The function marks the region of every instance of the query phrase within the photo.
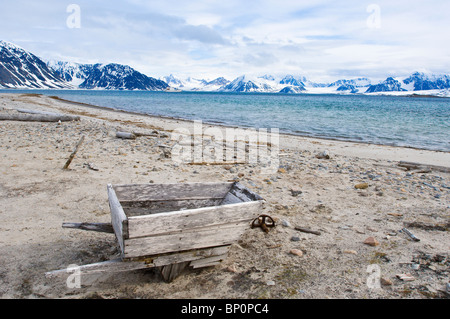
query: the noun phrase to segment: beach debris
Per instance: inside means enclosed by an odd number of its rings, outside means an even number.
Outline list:
[[[269,232],[269,227],[275,227],[275,222],[271,216],[263,214],[253,220],[252,224],[252,228],[259,227],[263,229],[266,233]]]
[[[117,138],[128,139],[136,139],[136,135],[134,133],[118,131],[116,132],[116,136]]]
[[[401,217],[404,215],[401,213],[390,212],[389,214],[388,212],[388,215],[396,217]]]
[[[407,274],[397,274],[396,277],[401,280],[404,281],[414,281],[416,278],[409,273],[405,273]]]
[[[364,244],[374,247],[379,245],[379,242],[373,237],[368,237],[364,242]]]
[[[172,147],[168,145],[162,144],[158,145],[158,147],[162,150],[161,157],[162,158],[171,158],[171,151]]]
[[[298,249],[292,249],[290,250],[290,254],[291,254],[301,257],[303,256],[303,251],[302,251]]]
[[[84,166],[88,168],[89,169],[96,171],[100,171],[99,170],[93,163],[84,163]]]
[[[328,151],[326,150],[316,155],[316,158],[321,159],[330,159],[330,156]]]
[[[369,183],[359,183],[354,186],[356,189],[367,189],[369,185],[367,184]]]
[[[406,234],[413,240],[417,242],[421,240],[418,238],[406,228],[404,228],[398,231]]]
[[[314,234],[316,235],[320,235],[322,234],[318,231],[312,230],[308,228],[307,228],[296,226],[294,229],[301,232]]]
[[[348,254],[350,254],[357,255],[357,251],[353,250],[344,250],[343,253]]]
[[[301,194],[302,194],[302,191],[299,189],[293,189],[295,188],[291,189],[290,188],[291,196],[296,197]]]
[[[415,221],[413,222],[407,222],[406,221],[405,226],[415,228],[419,228],[424,230],[439,231],[448,231],[448,230],[450,227],[450,221],[449,221],[445,224],[428,224],[420,222]]]
[[[68,168],[76,154],[77,153],[80,146],[83,143],[85,136],[83,135],[78,142],[75,147],[73,151],[70,155],[63,168],[64,169],[68,169]]]
[[[59,114],[0,114],[0,120],[13,121],[20,121],[43,122],[50,122],[79,121],[81,117],[75,116]]]
[[[397,165],[401,167],[406,168],[407,171],[413,171],[413,173],[428,173],[432,171],[432,170],[441,172],[448,173],[450,172],[450,167],[441,166],[425,164],[410,162],[400,161]]]

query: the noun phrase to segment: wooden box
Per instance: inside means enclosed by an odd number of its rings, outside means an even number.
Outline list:
[[[150,256],[184,252],[201,249],[227,246],[238,241],[245,230],[250,228],[251,222],[261,214],[263,199],[237,182],[221,182],[217,183],[193,183],[159,184],[109,185],[107,187],[113,229],[119,244],[123,260],[132,260]]]

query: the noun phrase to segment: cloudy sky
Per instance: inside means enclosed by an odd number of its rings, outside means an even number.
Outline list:
[[[212,79],[222,75],[230,80],[243,74],[261,75],[266,74],[280,75],[284,74],[303,75],[312,80],[325,81],[363,76],[382,81],[388,76],[405,76],[415,71],[450,73],[450,0],[415,1],[397,0],[393,1],[359,0],[335,1],[322,0],[310,1],[297,0],[257,1],[216,0],[164,1],[142,0],[104,1],[21,0],[5,1],[1,4],[0,19],[0,39],[12,42],[43,58],[86,63],[118,63],[127,64],[149,76],[158,77],[170,74]]]

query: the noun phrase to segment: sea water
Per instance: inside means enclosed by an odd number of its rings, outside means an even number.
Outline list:
[[[407,147],[450,152],[450,99],[446,98],[362,95],[309,94],[230,93],[208,92],[171,92],[132,91],[82,90],[0,90],[0,92],[31,93],[38,93],[84,103],[153,115],[202,121],[208,123],[257,128],[278,128],[281,133],[288,133],[310,137]]]

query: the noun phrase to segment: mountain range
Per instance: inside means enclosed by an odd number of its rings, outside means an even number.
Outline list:
[[[370,79],[364,77],[352,79],[341,79],[331,83],[317,83],[309,80],[303,76],[288,75],[278,76],[267,74],[260,76],[242,75],[230,81],[222,77],[210,80],[190,77],[180,78],[172,74],[158,79],[143,74],[129,66],[115,63],[105,64],[87,64],[59,61],[46,61],[14,44],[0,40],[0,88],[35,89],[89,89],[122,90],[175,91],[241,92],[298,94],[307,93],[363,94],[388,94],[403,95],[411,93],[444,96],[450,96],[450,75],[445,74],[439,75],[415,72],[403,79],[390,77],[380,83],[372,83]]]

